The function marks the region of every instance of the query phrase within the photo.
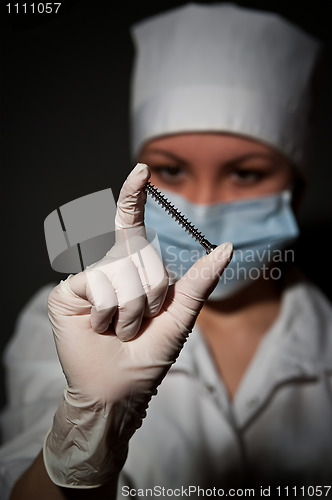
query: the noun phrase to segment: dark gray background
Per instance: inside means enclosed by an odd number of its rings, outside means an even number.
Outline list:
[[[43,223],[46,216],[57,207],[86,194],[111,187],[115,196],[132,165],[130,160],[128,129],[128,86],[133,50],[128,30],[131,24],[145,17],[186,2],[95,1],[64,1],[57,16],[37,15],[8,15],[5,6],[8,0],[1,3],[2,66],[1,71],[2,135],[1,153],[3,201],[2,212],[2,282],[1,349],[12,333],[18,312],[35,291],[45,283],[59,281],[63,276],[53,271],[50,266],[44,239]],[[321,92],[322,97],[316,140],[316,152],[313,158],[314,174],[300,218],[302,233],[297,249],[298,260],[308,275],[331,297],[330,275],[331,235],[331,130],[329,122],[331,111],[331,20],[327,1],[266,1],[235,1],[246,6],[279,12],[322,40],[328,48],[327,67]]]

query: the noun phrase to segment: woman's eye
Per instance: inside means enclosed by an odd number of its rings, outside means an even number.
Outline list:
[[[265,176],[266,175],[264,171],[256,169],[246,169],[242,168],[240,169],[236,169],[230,172],[234,180],[239,183],[244,184],[253,184],[262,180]]]
[[[177,182],[182,179],[185,174],[184,170],[181,167],[169,165],[165,166],[156,166],[150,167],[152,171],[155,175],[159,177],[159,179],[165,182]]]

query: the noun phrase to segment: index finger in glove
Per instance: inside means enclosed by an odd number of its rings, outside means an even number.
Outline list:
[[[129,175],[124,183],[120,192],[117,204],[117,210],[115,219],[116,241],[122,240],[123,232],[130,230],[130,235],[139,235],[145,237],[144,214],[144,210],[146,199],[146,191],[143,189],[150,175],[147,165],[140,163],[139,162]]]
[[[183,325],[188,329],[191,329],[198,314],[204,303],[213,290],[216,286],[224,270],[230,262],[233,252],[233,243],[227,242],[214,249],[211,253],[200,258],[174,286],[173,294],[170,298],[171,302],[166,310],[175,320]]]

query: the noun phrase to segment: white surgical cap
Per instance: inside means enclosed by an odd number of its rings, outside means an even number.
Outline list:
[[[132,152],[135,157],[148,140],[169,134],[189,132],[222,132],[239,134],[268,144],[283,154],[292,162],[301,167],[305,164],[307,149],[312,123],[314,78],[320,52],[319,42],[276,14],[249,10],[230,4],[187,4],[139,23],[133,27],[132,33],[136,49],[136,59],[133,72],[131,102]]]

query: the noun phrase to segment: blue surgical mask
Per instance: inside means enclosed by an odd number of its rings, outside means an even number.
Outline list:
[[[220,300],[233,295],[260,277],[277,280],[281,277],[280,262],[293,260],[293,249],[283,251],[297,238],[299,231],[291,206],[291,193],[286,191],[273,195],[231,202],[207,205],[192,203],[181,196],[170,191],[162,190],[166,196],[206,237],[212,243],[218,245],[229,240],[234,246],[234,254],[231,262],[222,275],[217,286],[210,296],[209,300]],[[170,278],[170,282],[175,282],[189,269],[196,260],[206,253],[195,240],[165,212],[163,208],[148,196],[146,205],[145,218],[146,226],[157,232],[163,261]]]

